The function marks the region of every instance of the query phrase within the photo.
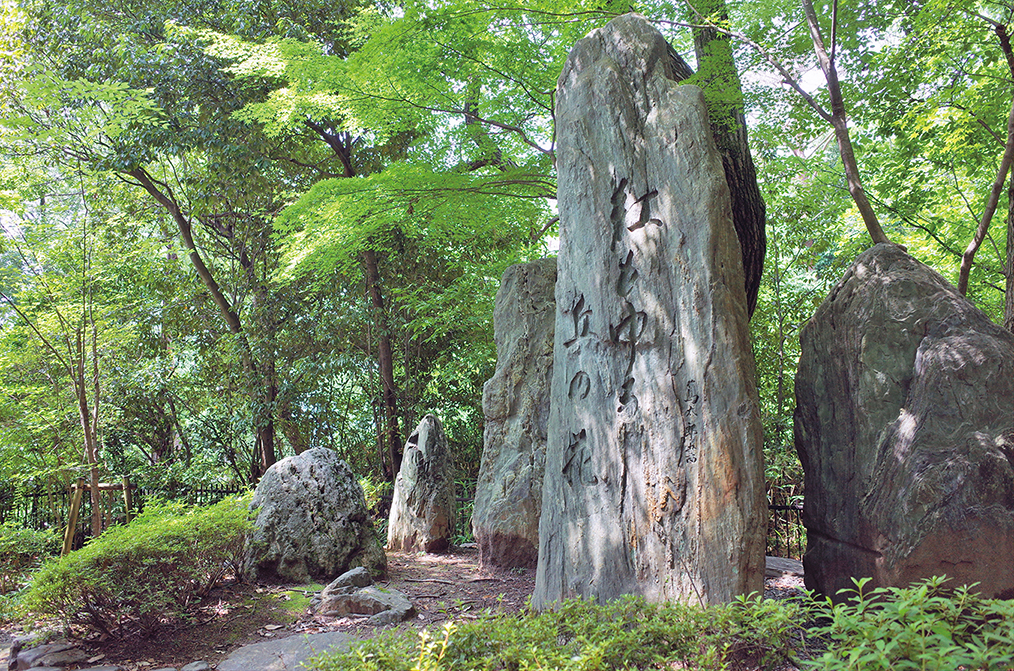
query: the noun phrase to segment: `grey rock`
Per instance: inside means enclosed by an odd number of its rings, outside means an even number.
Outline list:
[[[80,664],[88,659],[88,654],[71,644],[64,642],[54,642],[35,647],[24,649],[17,653],[17,671],[23,671],[30,668],[45,667],[61,667],[73,664]]]
[[[642,18],[628,13],[579,41],[570,53],[557,85],[558,195],[560,222],[553,379],[534,604],[539,609],[571,596],[606,600],[631,592],[655,601],[674,600],[715,603],[762,589],[766,521],[761,427],[739,244],[732,222],[729,191],[700,88],[674,82],[666,40]]]
[[[328,632],[303,636],[294,636],[243,646],[232,653],[216,667],[217,671],[290,671],[301,668],[300,664],[311,657],[331,649],[345,650],[350,642],[356,639],[347,634],[339,632]]]
[[[765,559],[765,578],[779,578],[783,576],[802,577],[804,575],[802,563],[798,560],[786,558],[766,556]]]
[[[350,594],[359,588],[368,586],[373,584],[374,580],[370,572],[364,567],[358,567],[341,575],[323,589],[321,595],[322,599],[333,595],[344,594]]]
[[[404,594],[394,589],[386,589],[371,585],[359,589],[351,593],[334,593],[322,598],[316,612],[321,615],[336,617],[352,614],[371,615],[370,621],[376,624],[383,624],[401,622],[415,615],[415,608]]]
[[[51,652],[37,659],[34,666],[42,666],[63,667],[80,664],[88,660],[89,654],[78,648],[70,648]]]
[[[18,668],[18,657],[22,650],[26,649],[37,648],[47,643],[56,641],[60,636],[59,632],[55,630],[42,630],[16,636],[10,638],[10,646],[8,656],[8,667],[9,671],[16,671]],[[67,643],[64,641],[58,641],[61,643]]]
[[[251,509],[258,511],[246,550],[246,570],[261,579],[306,583],[311,579],[330,580],[353,567],[363,566],[378,574],[386,572],[386,556],[378,543],[366,506],[363,491],[350,467],[328,448],[317,448],[281,460],[269,468],[262,478],[251,502]]]
[[[105,666],[89,667],[87,669],[83,669],[80,671],[124,671],[122,666],[115,665],[103,665]],[[177,671],[171,667],[167,669],[157,669],[153,671]]]
[[[951,586],[978,581],[983,595],[1014,599],[1014,344],[1014,336],[991,322],[940,275],[894,245],[880,244],[861,254],[801,332],[801,353],[796,382],[795,442],[805,473],[804,523],[809,539],[804,561],[806,586],[829,596],[852,586],[851,578],[870,577],[873,586],[904,586],[923,577],[945,574],[952,578]]]
[[[473,534],[478,544],[480,565],[507,568],[535,568],[538,555],[538,538],[549,411],[555,325],[555,305],[556,259],[542,259],[529,263],[513,265],[504,272],[496,298],[493,319],[498,364],[493,377],[485,383],[483,392],[484,446],[477,482],[472,520]]]
[[[443,552],[449,548],[454,526],[454,485],[446,439],[439,418],[429,413],[421,421],[406,443],[400,470],[396,478],[388,526],[387,548],[394,551],[415,552]]]
[[[151,670],[154,671],[178,671],[173,667],[160,667],[162,668]]]
[[[207,671],[211,668],[207,661],[195,661],[184,666],[180,671]]]

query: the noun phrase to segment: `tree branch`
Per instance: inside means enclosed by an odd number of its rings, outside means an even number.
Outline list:
[[[348,147],[342,141],[339,135],[329,131],[321,125],[309,119],[305,119],[304,124],[319,135],[332,149],[339,159],[343,166],[345,172],[344,177],[352,177],[356,174],[351,163],[351,157]]]
[[[815,11],[811,0],[801,0],[817,58],[828,84],[828,90],[831,100],[831,123],[834,127],[850,193],[875,244],[890,242],[883,230],[871,206],[863,188],[852,144],[849,135],[843,97],[835,65],[826,51]]]
[[[761,46],[743,34],[708,23],[699,24],[666,20],[658,20],[655,22],[686,28],[709,28],[735,39],[748,46],[759,54],[781,75],[784,83],[788,85],[799,94],[810,107],[827,123],[831,123],[831,115],[807,92],[801,86],[793,74],[769,52]]]
[[[142,168],[136,168],[126,173],[135,179],[141,187],[169,212],[177,226],[191,262],[226,321],[230,331],[237,334],[242,332],[241,324],[238,316],[200,255],[193,239],[191,223],[182,212],[168,185],[153,178]]]
[[[962,295],[966,295],[974,257],[986,236],[990,224],[998,204],[1000,195],[1014,159],[1014,95],[1012,95],[1011,109],[1009,115],[1007,127],[1007,137],[1004,153],[982,215],[974,235],[962,255],[957,288]],[[992,22],[1010,71],[1014,76],[1014,52],[1004,25]]]

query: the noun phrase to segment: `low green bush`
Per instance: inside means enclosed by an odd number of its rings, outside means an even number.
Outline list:
[[[625,597],[600,606],[586,601],[567,601],[554,611],[488,617],[469,622],[446,625],[439,634],[394,632],[368,640],[348,652],[320,655],[311,660],[310,668],[316,671],[461,671],[506,669],[554,669],[573,670],[683,668],[777,668],[796,655],[795,645],[800,641],[799,624],[807,619],[807,606],[802,602],[743,599],[731,604],[704,609],[680,603],[648,604],[641,598]]]
[[[0,594],[6,594],[21,587],[27,573],[45,559],[57,553],[60,548],[60,539],[56,532],[49,530],[40,531],[19,527],[8,523],[0,525]]]
[[[855,581],[856,587],[846,602],[834,604],[829,600],[817,611],[828,623],[813,632],[827,639],[828,649],[821,657],[808,663],[814,669],[859,671],[902,671],[910,669],[933,671],[1014,669],[1014,601],[985,599],[974,592],[974,586],[945,590],[946,577],[934,577],[909,588],[879,588],[863,591],[870,578]]]
[[[229,498],[206,508],[190,508],[180,504],[151,505],[130,524],[111,528],[79,550],[44,564],[34,577],[24,600],[27,610],[42,615],[56,615],[71,624],[79,624],[112,636],[121,636],[134,630],[146,635],[166,621],[185,616],[188,607],[205,595],[229,573],[237,573],[242,560],[243,542],[251,524],[248,509],[250,494]]]

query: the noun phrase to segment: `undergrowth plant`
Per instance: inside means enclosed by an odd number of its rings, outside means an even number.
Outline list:
[[[55,531],[24,528],[5,522],[0,528],[0,594],[5,594],[20,587],[27,573],[42,561],[59,551],[60,539]]]
[[[251,525],[248,507],[250,499],[248,495],[228,498],[210,507],[190,508],[178,503],[151,505],[130,524],[111,528],[79,550],[47,563],[37,572],[25,597],[25,607],[38,614],[59,616],[68,624],[79,624],[112,636],[120,636],[135,631],[146,635],[166,621],[185,616],[188,607],[219,583],[226,574],[236,572],[241,564],[244,539]]]
[[[603,605],[577,600],[564,602],[554,611],[485,617],[479,620],[445,625],[441,636],[396,631],[372,639],[347,652],[322,654],[311,660],[310,667],[316,671],[461,671],[505,669],[552,669],[569,670],[685,668],[729,669],[750,668],[776,668],[795,656],[800,624],[808,619],[806,604],[800,601],[778,601],[744,598],[730,604],[702,609],[696,606],[676,603],[650,604],[638,597],[624,597]]]
[[[855,580],[855,589],[845,591],[852,595],[843,603],[833,604],[829,598],[818,611],[829,623],[813,632],[827,638],[829,648],[821,657],[808,663],[810,667],[835,671],[903,671],[1006,670],[1014,668],[1014,601],[983,598],[975,592],[975,586],[962,586],[952,590],[945,589],[946,577],[933,577],[908,588],[889,587],[865,590],[870,578]]]
[[[55,531],[27,529],[8,523],[0,525],[0,623],[16,621],[22,617],[22,599],[25,585],[32,570],[38,567],[41,562],[57,553],[60,546],[60,539]]]

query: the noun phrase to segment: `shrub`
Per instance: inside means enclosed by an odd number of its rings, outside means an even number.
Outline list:
[[[946,578],[934,577],[909,588],[881,588],[863,591],[870,578],[859,579],[847,602],[833,605],[829,599],[819,612],[829,623],[814,632],[827,638],[829,648],[821,657],[808,664],[812,667],[834,671],[847,669],[858,671],[919,669],[927,671],[1005,669],[1014,668],[1014,601],[984,599],[974,592],[974,587],[963,586],[951,591],[943,589]]]
[[[35,576],[25,598],[26,608],[41,615],[57,615],[69,623],[80,624],[112,636],[121,636],[135,629],[147,635],[165,621],[184,616],[189,606],[215,586],[229,571],[236,573],[241,561],[245,536],[251,525],[248,507],[250,499],[248,495],[228,498],[210,507],[189,508],[180,504],[151,505],[129,525],[111,528],[79,550],[45,564]]]
[[[0,525],[0,594],[5,594],[20,587],[28,571],[39,564],[42,560],[54,554],[59,550],[60,540],[56,533],[50,530],[37,531],[32,529],[21,528],[8,523]]]
[[[446,625],[437,636],[424,631],[420,636],[401,631],[378,636],[345,653],[326,653],[311,660],[310,668],[319,671],[361,670],[366,671],[467,671],[483,669],[573,669],[736,668],[776,668],[795,655],[794,645],[800,640],[797,623],[806,619],[807,606],[798,602],[745,599],[729,604],[705,609],[679,603],[649,604],[639,597],[625,597],[601,606],[587,601],[567,601],[555,611],[489,617],[475,621]]]

